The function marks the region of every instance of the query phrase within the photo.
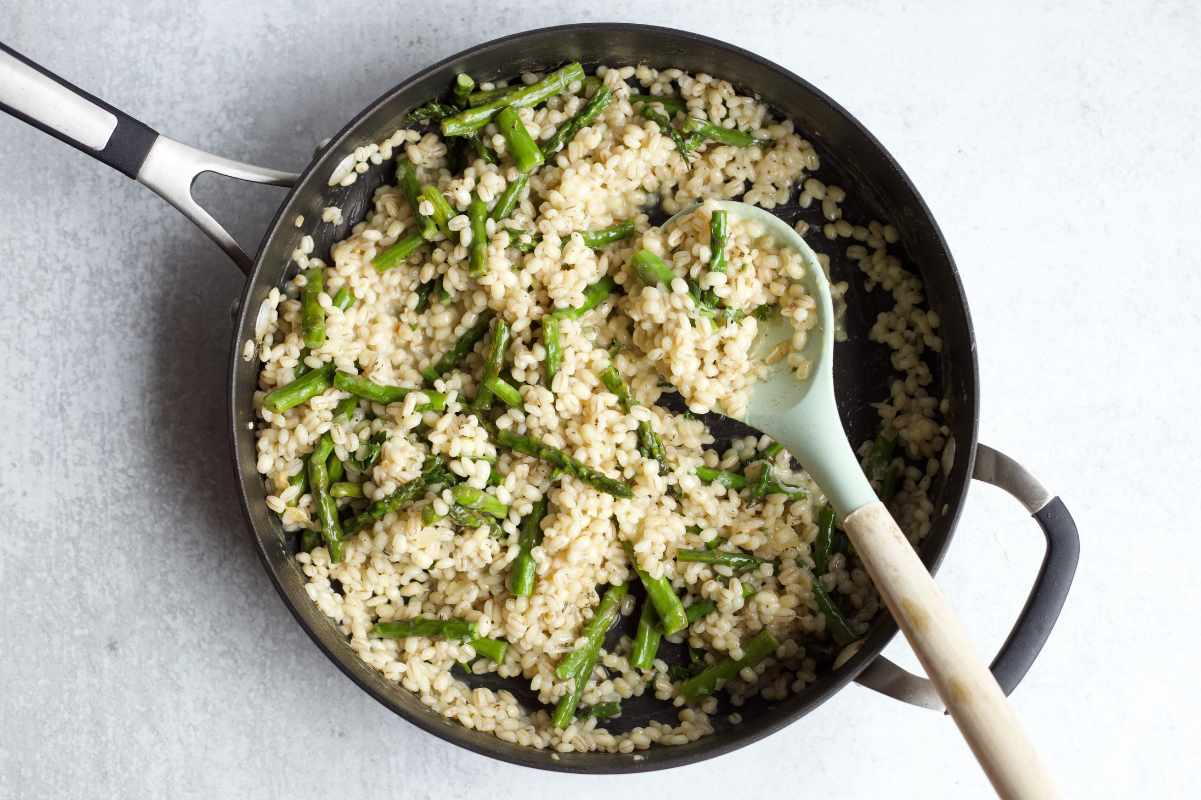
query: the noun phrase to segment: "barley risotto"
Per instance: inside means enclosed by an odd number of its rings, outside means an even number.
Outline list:
[[[352,184],[369,164],[396,162],[396,184],[379,187],[367,217],[325,254],[305,235],[294,255],[297,274],[265,301],[243,356],[260,361],[257,452],[270,506],[295,539],[308,594],[363,660],[448,718],[511,742],[560,751],[630,752],[702,738],[718,713],[735,722],[747,697],[782,699],[852,655],[881,606],[818,487],[766,436],[718,444],[695,413],[741,413],[758,373],[784,358],[802,377],[808,367],[799,351],[816,319],[798,254],[780,249],[753,224],[729,219],[706,199],[740,199],[771,210],[791,201],[820,210],[821,225],[796,224],[816,250],[839,248],[860,270],[831,280],[837,310],[850,279],[891,295],[893,308],[877,317],[870,336],[892,351],[891,396],[879,398],[880,435],[861,448],[866,470],[913,542],[927,534],[932,512],[928,494],[947,435],[925,355],[940,348],[937,315],[925,309],[921,282],[889,251],[898,233],[883,222],[842,218],[843,189],[821,182],[818,155],[792,123],[719,78],[640,66],[584,69],[573,64],[498,86],[460,75],[446,98],[413,111],[404,128],[347,156],[330,178],[331,186]],[[759,324],[775,316],[792,325],[792,340],[764,355],[751,348]],[[621,726],[622,701],[646,694],[662,702],[661,721]],[[523,703],[508,690],[469,686],[470,674],[494,673],[529,685]],[[665,232],[651,222],[695,205],[696,210]],[[342,209],[328,207],[317,224],[341,224]],[[634,636],[605,635],[625,615]]]

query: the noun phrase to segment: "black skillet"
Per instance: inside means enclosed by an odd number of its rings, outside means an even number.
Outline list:
[[[821,179],[847,189],[847,218],[889,220],[899,229],[905,262],[923,277],[929,306],[940,315],[944,347],[933,366],[936,385],[932,393],[950,401],[946,417],[955,445],[953,465],[931,490],[936,517],[920,553],[932,572],[945,554],[972,477],[1002,487],[1027,508],[1047,539],[1046,555],[1027,602],[991,667],[1003,689],[1011,693],[1036,659],[1064,603],[1078,561],[1078,531],[1064,506],[1013,460],[977,442],[978,378],[974,336],[960,279],[939,228],[911,182],[881,144],[843,108],[798,76],[749,52],[717,40],[677,30],[630,24],[579,24],[519,33],[471,48],[409,78],[366,108],[320,149],[299,176],[226,160],[178,143],[60,79],[0,43],[0,107],[154,189],[212,237],[248,275],[230,349],[229,407],[232,451],[244,512],[265,566],[286,604],[317,645],[358,685],[396,713],[429,732],[481,754],[524,765],[562,771],[609,773],[655,770],[699,761],[742,747],[804,716],[852,680],[919,706],[943,708],[928,682],[883,659],[879,653],[898,630],[886,614],[880,617],[857,654],[836,671],[827,671],[802,692],[776,704],[757,700],[740,709],[743,722],[733,726],[724,713],[714,717],[716,734],[683,746],[654,748],[640,756],[593,753],[552,754],[511,744],[448,721],[359,661],[335,626],[310,602],[292,556],[296,544],[265,506],[265,485],[255,469],[252,396],[257,384],[256,363],[240,359],[241,344],[254,337],[255,314],[267,293],[290,278],[289,255],[306,232],[322,253],[363,217],[376,187],[392,178],[392,164],[374,166],[349,188],[327,186],[333,167],[357,146],[381,140],[402,124],[408,111],[445,91],[459,71],[483,81],[548,69],[568,61],[615,65],[643,63],[717,75],[760,97],[814,142],[822,161]],[[852,265],[834,247],[830,249],[834,276],[851,280],[847,318],[848,340],[838,345],[834,378],[840,410],[852,442],[873,436],[877,420],[870,404],[886,397],[891,376],[886,349],[869,341],[866,333],[884,301],[883,292],[865,293]],[[191,196],[191,184],[204,171],[248,181],[292,187],[252,259]],[[619,729],[653,718],[672,720],[673,714],[649,699],[625,703]],[[341,206],[345,222],[338,226],[314,224],[327,205]],[[714,431],[720,436],[740,435],[737,423]],[[802,212],[791,205],[778,212],[790,220]],[[300,230],[292,222],[299,214],[309,222]],[[519,681],[509,687],[525,698]]]

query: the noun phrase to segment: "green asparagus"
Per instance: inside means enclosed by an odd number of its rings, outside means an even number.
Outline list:
[[[440,392],[424,388],[418,389],[378,384],[360,376],[340,371],[334,374],[334,387],[375,403],[388,404],[399,401],[413,391],[421,392],[427,397],[427,401],[417,406],[416,410],[424,412],[429,410],[440,411],[445,409],[446,396]]]
[[[661,257],[650,251],[645,249],[637,252],[633,257],[631,263],[638,278],[645,284],[649,286],[662,286],[669,287],[675,276],[671,268]]]
[[[471,351],[488,330],[493,316],[492,311],[486,311],[480,314],[476,321],[437,362],[421,371],[428,386],[432,386],[438,378],[455,368]]]
[[[518,170],[523,173],[530,173],[543,163],[545,159],[542,152],[522,122],[516,108],[510,106],[503,109],[496,115],[496,123]]]
[[[714,483],[736,491],[744,489],[747,484],[747,478],[741,473],[704,466],[696,467],[695,473],[700,480],[705,483]]]
[[[604,228],[590,231],[586,231],[581,234],[585,245],[591,249],[596,250],[602,249],[616,242],[632,238],[635,232],[634,220],[626,220]]]
[[[708,667],[698,674],[680,684],[678,688],[680,696],[688,702],[694,702],[712,694],[718,689],[719,685],[737,676],[744,668],[753,667],[774,653],[779,645],[770,632],[764,629],[753,637],[743,645],[743,657],[739,659],[726,658]]]
[[[349,520],[345,527],[347,532],[354,532],[383,518],[420,498],[431,486],[449,482],[453,477],[440,456],[427,457],[421,476],[403,484],[399,488],[383,499],[375,501],[363,512]]]
[[[713,272],[724,273],[727,268],[726,250],[728,241],[728,213],[724,209],[713,210],[710,221],[710,253],[709,270]]]
[[[671,138],[677,151],[687,161],[692,151],[695,147],[694,143],[682,135],[671,122],[670,117],[647,105],[643,105],[640,109],[640,114],[646,119],[656,124],[662,132]]]
[[[477,411],[486,411],[491,407],[493,396],[492,390],[487,386],[487,380],[497,378],[503,365],[510,338],[510,329],[502,317],[496,317],[492,329],[492,336],[490,342],[480,386],[472,403],[472,408]]]
[[[460,619],[449,619],[445,620],[425,617],[418,617],[412,619],[377,623],[371,631],[372,635],[383,638],[405,638],[417,636],[455,640],[476,639],[476,627],[473,623]]]
[[[437,101],[432,101],[412,111],[407,115],[406,120],[409,124],[441,121],[451,115],[455,114],[458,109],[453,106]]]
[[[669,96],[661,96],[633,93],[629,95],[629,100],[632,105],[649,104],[659,104],[670,114],[685,113],[687,108],[683,100],[677,97]]]
[[[599,490],[620,498],[629,498],[633,494],[630,486],[621,480],[611,478],[600,471],[589,467],[561,450],[549,446],[534,437],[519,435],[509,430],[501,429],[496,432],[495,442],[498,446],[519,452],[544,461],[556,467]]]
[[[455,216],[455,211],[443,194],[436,186],[428,185],[422,188],[420,195],[420,200],[431,204],[432,210],[428,216],[434,223],[439,231],[448,239],[452,238],[452,233],[448,226],[449,220]]]
[[[494,496],[474,487],[464,484],[460,484],[453,487],[451,491],[456,504],[464,508],[481,511],[503,520],[507,515],[509,510],[507,505],[503,503]]]
[[[497,199],[489,215],[495,221],[502,221],[510,215],[520,200],[520,196],[527,185],[529,180],[529,174],[521,173],[515,179],[508,182]]]
[[[421,232],[413,232],[381,251],[370,262],[377,272],[383,273],[402,264],[420,247],[426,242]]]
[[[308,460],[308,478],[309,488],[321,527],[321,533],[329,552],[331,562],[339,563],[343,556],[343,532],[339,523],[335,501],[328,492],[329,484],[327,462],[333,450],[333,443],[329,433],[325,433],[319,440]]]
[[[467,99],[467,106],[472,107],[479,106],[501,97],[502,97],[514,88],[506,86],[487,90],[473,91]]]
[[[859,638],[825,589],[819,578],[811,573],[811,587],[818,610],[824,615],[826,629],[837,644],[842,647]]]
[[[556,153],[572,140],[580,130],[592,124],[607,105],[611,102],[613,95],[612,90],[602,85],[577,114],[567,121],[561,124],[549,140],[543,143],[540,151],[547,157]]]
[[[310,348],[320,347],[324,342],[326,337],[325,322],[325,311],[318,300],[324,289],[324,272],[322,268],[316,267],[305,271],[306,284],[302,291],[301,322],[302,337],[305,345]]]
[[[631,546],[626,542],[625,548],[629,564],[636,572],[646,591],[648,598],[653,605],[664,634],[672,635],[686,628],[688,623],[684,608],[669,579],[665,576],[654,578],[637,566],[636,556]]]
[[[379,431],[372,435],[364,446],[366,452],[362,458],[350,458],[350,465],[361,474],[370,470],[378,461],[382,452],[382,447],[389,437],[387,431]]]
[[[560,342],[560,317],[553,313],[543,317],[541,327],[545,356],[546,381],[548,388],[552,386],[554,378],[562,362],[562,354]]]
[[[767,144],[768,140],[757,139],[750,134],[733,128],[726,128],[708,121],[692,117],[687,117],[682,126],[683,132],[691,134],[723,144],[738,147],[746,147]]]
[[[470,274],[474,277],[480,277],[488,273],[488,260],[487,207],[477,194],[473,193],[468,212],[472,237],[470,244]]]
[[[535,84],[511,88],[502,94],[441,120],[441,129],[444,136],[461,136],[475,131],[487,124],[498,112],[507,107],[523,108],[537,105],[557,94],[567,91],[572,83],[584,80],[584,72],[580,63],[572,63],[550,74]]]
[[[521,408],[523,405],[522,397],[518,389],[499,376],[484,379],[483,384],[493,395],[507,406],[511,408]]]
[[[629,658],[631,666],[642,670],[650,669],[656,656],[662,635],[662,631],[652,602],[648,598],[643,601],[635,636]]]
[[[329,494],[336,499],[347,498],[363,498],[362,484],[349,482],[337,482],[330,484]]]
[[[353,305],[356,298],[348,285],[343,285],[335,294],[332,300],[332,305],[342,311],[346,310]]]
[[[419,213],[421,186],[414,166],[406,157],[402,156],[397,158],[397,180],[410,206],[413,216],[424,239],[431,240],[437,236],[437,229],[432,219]]]
[[[469,75],[465,73],[460,73],[456,75],[453,92],[457,104],[461,106],[468,106],[469,99],[475,88],[476,84],[473,78]]]
[[[666,450],[660,438],[648,421],[640,420],[637,427],[639,443],[639,450],[644,458],[657,461],[661,466],[666,466]],[[614,365],[610,364],[601,372],[600,377],[602,382],[610,392],[616,395],[624,411],[628,412],[636,403],[630,395],[629,390],[622,377]]]
[[[508,579],[509,590],[515,597],[531,596],[536,578],[536,563],[531,552],[534,547],[540,544],[542,536],[541,523],[547,511],[547,500],[544,496],[536,503],[531,511],[522,521],[519,538],[519,552],[513,563]]]
[[[756,557],[745,553],[714,550],[679,549],[676,554],[677,561],[688,563],[702,563],[728,567],[737,572],[741,572],[756,568],[765,563],[770,563],[769,560]]]
[[[814,574],[818,576],[826,574],[828,570],[829,560],[832,552],[835,523],[835,513],[833,507],[827,503],[819,512],[817,524],[818,529],[816,539],[813,546]]]
[[[508,642],[502,639],[496,639],[480,637],[472,639],[469,643],[476,652],[478,656],[482,656],[498,664],[503,663],[509,647]]]
[[[620,701],[605,701],[577,711],[576,717],[580,719],[594,718],[599,719],[609,719],[618,717],[622,714]]]
[[[584,293],[585,302],[579,306],[558,309],[551,313],[560,318],[579,319],[585,314],[599,306],[611,295],[617,290],[617,283],[611,276],[607,275],[585,288]]]
[[[750,489],[750,498],[756,500],[770,494],[784,494],[791,500],[804,499],[808,493],[802,488],[785,485],[775,477],[773,468],[769,462],[761,461],[759,465],[757,476],[749,483]]]
[[[334,369],[333,364],[327,364],[308,372],[289,383],[270,392],[263,398],[263,407],[272,413],[281,414],[290,409],[304,403],[327,390],[332,384]]]

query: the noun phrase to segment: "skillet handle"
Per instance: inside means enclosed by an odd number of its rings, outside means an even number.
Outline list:
[[[982,444],[978,445],[973,478],[992,484],[1006,491],[1025,506],[1044,533],[1047,545],[1043,562],[1026,603],[990,668],[1006,695],[1011,694],[1030,669],[1046,642],[1066,600],[1077,566],[1079,555],[1079,539],[1077,527],[1061,500],[1053,496],[1026,470],[1003,453]],[[929,680],[911,673],[883,657],[878,657],[856,678],[860,684],[907,703],[944,712],[945,707]]]
[[[151,188],[191,220],[214,241],[248,274],[254,262],[232,237],[195,199],[190,189],[197,176],[207,171],[250,182],[291,187],[299,176],[225,159],[162,136],[150,127],[57,76],[0,42],[0,108]]]

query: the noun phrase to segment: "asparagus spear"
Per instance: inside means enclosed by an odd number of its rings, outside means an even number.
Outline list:
[[[332,305],[342,311],[346,310],[353,305],[355,298],[353,293],[348,285],[343,285],[336,293],[332,299]]]
[[[345,474],[345,466],[342,461],[332,454],[328,460],[327,464],[328,482],[331,489],[333,485],[341,481]]]
[[[636,558],[631,546],[626,542],[625,547],[630,565],[636,572],[643,585],[660,621],[664,634],[672,635],[686,628],[688,623],[683,604],[675,592],[669,579],[665,576],[654,578],[637,566]]]
[[[439,121],[455,113],[457,109],[453,106],[434,100],[412,111],[407,115],[406,120],[409,124]]]
[[[706,483],[716,483],[732,490],[739,491],[745,488],[747,484],[747,478],[741,473],[704,466],[696,467],[695,473],[700,480]]]
[[[714,693],[721,684],[737,676],[743,668],[753,667],[774,653],[779,645],[770,632],[764,629],[743,645],[743,657],[736,660],[728,657],[708,667],[697,675],[683,682],[679,687],[679,693],[688,702],[693,702]]]
[[[676,554],[677,561],[688,563],[703,563],[728,567],[738,572],[753,569],[769,561],[745,553],[714,550],[679,549]]]
[[[359,473],[365,473],[371,469],[378,461],[382,451],[382,447],[389,437],[387,431],[380,431],[371,436],[366,445],[366,454],[360,459],[351,458],[350,463]]]
[[[545,362],[547,386],[552,386],[554,378],[562,364],[562,353],[560,343],[560,317],[553,313],[543,317],[541,326],[544,348],[546,352]]]
[[[485,411],[491,407],[493,397],[492,390],[487,387],[487,380],[497,378],[503,365],[510,337],[510,330],[503,318],[497,317],[493,325],[491,339],[480,386],[472,404],[473,409],[477,411]]]
[[[387,404],[400,401],[411,392],[418,391],[427,396],[427,402],[417,406],[415,410],[422,411],[434,410],[439,411],[444,410],[446,405],[446,395],[426,388],[418,389],[378,384],[362,377],[341,371],[336,371],[333,382],[336,388],[376,403]]]
[[[469,95],[467,103],[469,107],[474,107],[479,106],[501,97],[511,91],[513,87],[499,87],[489,90],[474,91]]]
[[[608,227],[590,231],[586,231],[581,234],[585,245],[591,249],[598,250],[616,242],[628,239],[634,235],[635,229],[633,220],[626,220]]]
[[[585,625],[581,633],[585,642],[561,660],[556,668],[555,675],[562,681],[578,673],[587,660],[590,652],[597,651],[602,647],[605,636],[610,628],[616,623],[620,616],[621,605],[628,592],[628,586],[624,584],[614,584],[607,589],[590,620]]]
[[[432,365],[422,370],[422,374],[427,384],[431,386],[438,378],[456,367],[471,351],[488,330],[493,316],[492,311],[484,311],[470,328],[460,336],[451,349]]]
[[[826,629],[837,644],[842,647],[859,638],[843,615],[818,578],[811,572],[811,585],[816,605],[825,618]]]
[[[520,195],[527,185],[530,176],[526,173],[520,173],[517,178],[509,182],[499,196],[490,213],[490,218],[498,222],[503,220],[509,216],[519,201]]]
[[[363,512],[349,520],[345,527],[347,532],[353,533],[361,528],[381,519],[420,498],[430,486],[450,481],[453,477],[444,464],[440,456],[427,457],[421,476],[403,484],[395,491],[383,499],[375,501]]]
[[[496,123],[508,146],[510,152],[519,171],[528,174],[543,163],[545,159],[541,150],[521,121],[516,108],[510,106],[501,110],[496,116]]]
[[[724,273],[727,268],[726,250],[728,239],[728,214],[724,209],[713,210],[710,221],[710,245],[711,251],[709,269],[713,272]]]
[[[484,385],[493,395],[507,406],[511,408],[521,408],[523,404],[522,396],[517,388],[498,376],[485,379]]]
[[[488,238],[486,222],[488,213],[485,203],[474,192],[468,210],[468,214],[472,235],[470,247],[470,274],[475,277],[480,277],[488,273],[488,267],[487,255],[488,249]]]
[[[531,234],[524,230],[510,227],[506,227],[509,237],[509,246],[513,247],[522,253],[529,253],[533,251],[541,241],[541,236],[536,234]]]
[[[463,528],[474,530],[483,527],[488,528],[492,536],[498,539],[504,537],[504,532],[496,520],[484,514],[457,504],[450,506],[448,515],[455,524]]]
[[[687,108],[683,100],[677,97],[669,96],[659,96],[633,93],[628,97],[632,105],[647,104],[660,104],[668,114],[685,113]]]
[[[645,458],[657,461],[661,465],[666,465],[666,453],[664,445],[648,421],[639,421],[638,425],[639,451]],[[633,401],[628,388],[615,366],[610,363],[600,375],[602,382],[610,392],[617,396],[622,408],[628,413],[636,403]]]
[[[419,211],[421,188],[414,166],[406,157],[400,155],[397,159],[397,180],[410,206],[413,216],[424,239],[431,240],[436,237],[437,231],[436,226],[431,218],[420,214]]]
[[[645,249],[637,252],[633,257],[631,263],[638,278],[645,284],[649,286],[669,286],[675,276],[671,268],[661,257],[650,251]]]
[[[594,705],[588,708],[577,711],[576,718],[585,719],[589,718],[604,719],[608,719],[617,717],[621,715],[621,705],[619,701],[606,701]]]
[[[584,79],[584,72],[580,63],[571,63],[547,76],[535,84],[513,88],[498,96],[442,119],[441,129],[444,136],[461,136],[472,132],[486,125],[491,118],[506,107],[524,108],[534,106],[561,92],[567,91],[571,84]]]
[[[321,526],[321,533],[329,551],[331,562],[338,563],[343,559],[343,533],[339,523],[335,501],[328,493],[328,480],[327,461],[333,450],[333,442],[328,432],[319,439],[308,461],[308,477],[309,487]]]
[[[509,647],[508,642],[502,639],[496,639],[480,637],[471,639],[470,644],[479,656],[482,656],[498,664],[503,663]]]
[[[381,251],[372,259],[371,263],[378,273],[383,273],[404,263],[426,241],[421,232],[413,232]]]
[[[434,186],[428,185],[421,188],[420,200],[429,202],[432,207],[432,211],[428,218],[432,220],[438,229],[447,239],[451,239],[451,232],[448,226],[448,222],[455,214],[454,209],[446,199],[442,192]]]
[[[456,504],[464,508],[481,511],[503,520],[507,515],[509,510],[507,505],[503,503],[494,496],[474,487],[464,484],[460,484],[453,487],[451,491]]]
[[[684,120],[682,128],[684,132],[723,144],[738,147],[746,147],[765,144],[770,140],[757,139],[750,134],[736,129],[726,128],[698,118],[689,117]]]
[[[632,496],[632,490],[628,484],[621,480],[610,478],[600,471],[589,467],[561,450],[549,446],[534,437],[520,435],[508,430],[501,429],[496,432],[495,441],[497,445],[543,460],[599,490],[620,498],[628,498]]]
[[[383,638],[404,638],[419,636],[457,640],[476,639],[476,625],[461,619],[449,619],[445,620],[426,617],[418,617],[412,619],[377,623],[372,630],[372,635]]]
[[[648,105],[643,105],[640,109],[640,114],[646,119],[656,124],[661,132],[669,136],[675,145],[677,151],[687,160],[695,146],[692,141],[684,138],[681,134],[672,124],[669,116],[661,113]]]
[[[702,466],[696,468],[695,473],[699,479],[706,483],[717,483],[737,492],[751,486],[753,499],[769,494],[784,494],[793,499],[799,499],[806,496],[805,490],[780,483],[773,475],[768,465],[764,464],[762,470],[754,483],[742,473]]]
[[[828,572],[829,559],[832,554],[832,550],[835,522],[835,513],[833,507],[827,503],[821,510],[818,517],[818,533],[814,544],[813,555],[815,566],[813,572],[819,576]]]
[[[561,318],[579,319],[588,312],[596,308],[617,290],[617,283],[611,276],[607,275],[585,288],[584,293],[585,302],[579,306],[558,309],[552,313]]]
[[[465,73],[460,73],[456,75],[453,92],[457,104],[464,106],[468,105],[470,96],[474,90],[476,85],[474,79],[469,75]]]
[[[773,469],[769,462],[761,461],[757,477],[749,484],[751,490],[750,495],[751,499],[759,499],[769,494],[785,494],[791,499],[803,499],[808,495],[804,489],[785,485],[775,478]]]
[[[321,394],[332,385],[334,368],[333,364],[327,364],[308,372],[289,383],[270,392],[263,399],[264,408],[274,413],[281,413],[306,402],[313,397]]]
[[[329,490],[329,494],[336,499],[345,498],[363,498],[362,486],[360,483],[344,482],[331,483]]]
[[[761,451],[757,451],[741,462],[741,466],[745,467],[755,462],[762,461],[772,461],[778,453],[783,450],[783,445],[778,442],[772,442],[769,446]]]
[[[508,578],[508,586],[512,594],[519,597],[531,595],[535,582],[536,563],[532,555],[532,549],[541,542],[541,522],[547,511],[547,500],[545,496],[536,503],[530,513],[523,519],[519,537],[519,551]]]
[[[638,669],[650,669],[656,656],[662,635],[662,631],[652,602],[647,598],[642,605],[638,624],[629,659],[632,666]]]
[[[611,89],[602,85],[578,113],[569,120],[561,124],[549,140],[543,143],[541,151],[547,157],[557,152],[570,142],[581,129],[591,125],[612,99],[613,94]]]
[[[306,346],[310,348],[320,347],[324,342],[326,337],[325,324],[325,312],[319,301],[319,297],[324,289],[324,270],[318,267],[310,269],[305,272],[306,284],[302,291],[301,323],[302,337]]]

